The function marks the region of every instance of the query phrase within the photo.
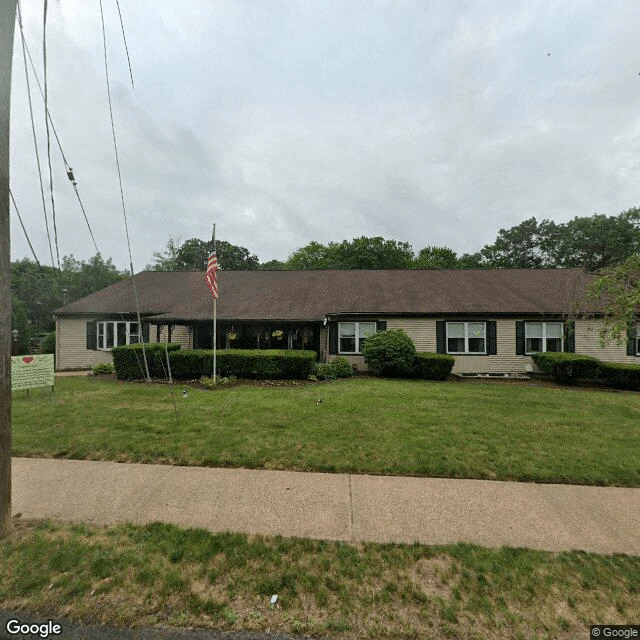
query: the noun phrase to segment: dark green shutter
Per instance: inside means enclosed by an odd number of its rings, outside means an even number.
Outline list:
[[[97,321],[91,321],[86,323],[86,350],[97,350]]]
[[[486,323],[487,337],[487,355],[497,355],[497,332],[496,321],[489,321]]]
[[[515,325],[516,339],[516,355],[525,355],[525,321],[516,321]]]
[[[387,323],[386,320],[378,320],[376,324],[376,328],[377,332],[386,331],[387,327]]]
[[[337,323],[330,323],[329,326],[329,354],[338,354],[338,327]]]
[[[149,323],[143,323],[142,326],[142,338],[144,343],[148,343],[149,341]]]
[[[637,325],[631,323],[628,328],[627,335],[627,355],[633,356],[637,355],[636,351],[637,329]]]
[[[436,341],[437,353],[446,353],[446,325],[445,321],[436,321]]]
[[[575,353],[575,321],[568,321],[565,326],[565,352]]]

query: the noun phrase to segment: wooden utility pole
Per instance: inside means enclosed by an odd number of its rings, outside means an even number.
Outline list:
[[[11,531],[11,314],[10,277],[10,198],[9,194],[10,126],[10,101],[13,42],[17,0],[0,0],[0,538],[7,537]]]

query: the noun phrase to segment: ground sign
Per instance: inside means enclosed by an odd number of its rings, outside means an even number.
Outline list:
[[[12,390],[22,390],[39,387],[48,386],[54,387],[54,354],[44,354],[42,355],[35,355],[15,356],[11,358],[11,386]]]

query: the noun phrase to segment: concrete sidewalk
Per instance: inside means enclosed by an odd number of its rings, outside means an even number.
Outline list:
[[[50,518],[106,524],[121,522],[145,523],[158,520],[186,527],[201,527],[215,532],[228,531],[356,542],[363,541],[435,544],[469,542],[494,548],[502,545],[559,551],[578,549],[602,553],[623,553],[640,555],[640,489],[536,484],[478,480],[459,480],[188,467],[27,458],[12,459],[13,511],[27,518]]]

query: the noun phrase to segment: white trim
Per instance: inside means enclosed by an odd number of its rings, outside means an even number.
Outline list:
[[[338,355],[361,355],[361,351],[359,349],[361,339],[364,339],[370,336],[360,336],[360,325],[364,325],[366,324],[373,325],[374,331],[372,335],[377,332],[377,323],[374,321],[365,321],[359,322],[353,321],[355,322],[338,322],[338,334],[337,338],[338,342]],[[354,351],[343,351],[341,348],[341,338],[342,338],[340,330],[341,326],[346,324],[351,324],[355,325],[354,336],[345,336],[345,337],[349,338],[353,337],[355,341],[354,345],[355,349]]]
[[[447,321],[445,331],[445,349],[447,354],[456,355],[487,355],[487,322],[483,321]],[[448,342],[449,338],[449,326],[454,324],[459,325],[463,325],[464,329],[464,337],[465,351],[450,351]],[[484,349],[481,351],[469,351],[469,338],[474,339],[482,339],[484,342]],[[469,336],[469,324],[481,324],[483,327],[483,335],[481,338],[477,336]],[[454,338],[451,339],[462,339],[462,337]]]
[[[556,321],[547,322],[543,321],[525,321],[524,332],[525,355],[530,355],[539,352],[547,352],[547,339],[560,340],[560,350],[557,352],[564,352],[565,345],[564,340],[564,323]],[[537,324],[542,325],[542,336],[536,336],[529,338],[527,335],[527,325]],[[542,349],[539,351],[531,351],[527,350],[527,339],[540,339],[542,342]],[[547,325],[560,325],[560,338],[547,338]]]
[[[125,342],[122,344],[132,344],[131,340],[132,336],[137,336],[138,340],[133,343],[142,342],[142,336],[141,327],[137,321],[109,320],[96,321],[96,350],[103,351],[110,351],[117,346],[123,346],[118,343],[118,324],[125,324]],[[113,345],[110,347],[106,346],[107,340],[107,326],[112,324],[113,338]],[[131,325],[138,325],[138,331],[132,333],[131,329]]]

